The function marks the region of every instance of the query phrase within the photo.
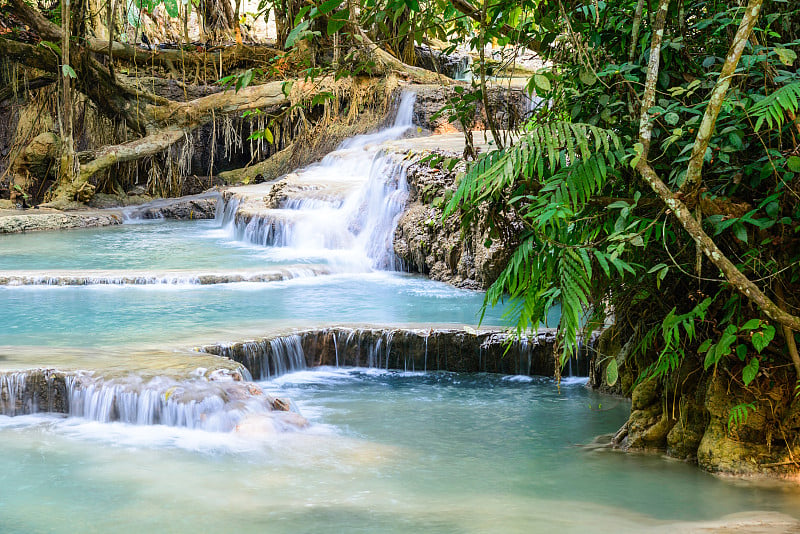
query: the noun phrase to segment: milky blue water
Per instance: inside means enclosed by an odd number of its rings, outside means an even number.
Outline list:
[[[734,512],[773,510],[796,513],[800,500],[797,491],[730,484],[685,464],[656,457],[591,450],[582,446],[598,434],[618,427],[626,419],[629,403],[588,392],[581,383],[564,384],[559,392],[551,381],[494,376],[435,373],[425,375],[373,370],[324,369],[287,375],[262,385],[272,392],[291,397],[313,425],[298,432],[271,434],[244,425],[235,433],[203,432],[169,427],[105,424],[46,416],[0,417],[0,530],[6,534],[139,532],[270,533],[322,532],[547,533],[682,531],[674,522],[715,519]]]
[[[68,231],[0,235],[0,271],[23,270],[150,270],[154,271],[179,269],[196,271],[253,268],[266,269],[270,266],[325,261],[322,257],[313,258],[287,254],[283,251],[261,247],[236,240],[213,220],[198,221],[161,221]]]
[[[103,422],[44,414],[0,418],[0,534],[172,532],[176,533],[423,532],[427,533],[672,532],[696,528],[680,522],[718,519],[728,514],[778,512],[800,516],[800,492],[793,486],[762,487],[718,479],[691,466],[652,455],[622,454],[586,446],[598,435],[615,432],[627,419],[629,402],[588,391],[582,382],[568,380],[560,386],[544,378],[323,368],[285,375],[259,385],[273,395],[290,399],[310,425],[292,431],[278,430],[248,412],[233,432]],[[0,363],[28,367],[64,362],[91,370],[93,363],[125,373],[108,362],[123,353],[139,364],[158,348],[158,369],[170,369],[165,361],[179,349],[220,340],[235,340],[298,327],[347,323],[399,325],[442,324],[476,326],[483,295],[403,273],[372,270],[389,256],[394,217],[386,217],[386,199],[402,196],[403,179],[391,184],[375,173],[378,149],[368,147],[373,137],[363,136],[356,147],[319,165],[329,182],[338,159],[357,158],[367,189],[354,188],[335,226],[336,241],[315,238],[327,230],[323,214],[306,213],[311,223],[278,247],[263,247],[234,239],[241,234],[214,221],[162,222],[97,229],[0,237],[0,272],[21,271],[218,271],[261,269],[294,264],[326,263],[336,274],[265,283],[239,283],[202,286],[186,284],[0,287]],[[409,124],[413,108],[405,98],[395,128],[380,135],[397,138]],[[488,311],[484,325],[502,325],[500,309]],[[181,351],[181,369],[193,356]],[[361,222],[370,224],[343,224],[345,215]],[[313,181],[314,168],[308,168],[303,180]]]
[[[334,275],[267,283],[244,283],[203,286],[190,285],[162,286],[0,287],[0,325],[0,345],[33,345],[94,347],[137,342],[150,345],[160,343],[174,344],[177,339],[185,339],[191,344],[193,338],[209,340],[203,333],[223,330],[234,331],[238,327],[249,332],[260,330],[265,333],[278,327],[339,323],[399,324],[442,323],[477,325],[483,296],[478,292],[461,290],[416,276],[393,273],[363,273],[355,275]],[[501,324],[499,311],[493,310],[483,324]]]

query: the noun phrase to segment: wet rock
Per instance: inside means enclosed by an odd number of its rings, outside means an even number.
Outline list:
[[[272,406],[274,410],[287,412],[291,410],[291,407],[289,401],[279,398],[275,398],[272,402]]]
[[[429,164],[418,162],[409,165],[407,176],[410,188],[409,206],[400,218],[394,237],[394,251],[409,270],[426,274],[433,279],[447,282],[459,287],[474,289],[485,289],[493,283],[505,267],[516,244],[515,233],[489,240],[489,231],[484,219],[479,218],[467,232],[463,234],[458,217],[454,215],[442,221],[443,210],[456,188],[455,182],[459,172],[463,172],[465,165],[459,164],[452,168],[432,168]],[[441,157],[458,159],[458,155],[438,152]]]
[[[695,395],[684,395],[681,399],[679,407],[679,419],[667,436],[667,452],[670,456],[681,459],[692,460],[696,459],[699,446],[708,425],[707,413],[701,403],[698,402]]]
[[[94,211],[78,212],[63,212],[54,210],[46,212],[18,214],[4,216],[0,216],[0,234],[13,233],[95,227],[114,225],[123,223],[121,213],[113,212]]]
[[[213,381],[232,382],[240,382],[244,380],[241,374],[238,370],[222,369],[216,369],[207,375],[209,380]]]
[[[632,410],[638,410],[647,409],[655,403],[659,397],[660,391],[660,383],[655,379],[651,379],[641,382],[634,390],[631,398],[632,402]]]
[[[300,331],[287,336],[278,336],[231,344],[203,346],[201,351],[227,357],[244,365],[255,377],[266,378],[305,367],[328,366],[372,367],[413,371],[487,372],[504,374],[554,376],[553,345],[556,337],[549,331],[517,340],[505,332],[437,329],[394,329],[334,327],[317,330]],[[587,372],[588,366],[576,363],[575,372]]]
[[[205,194],[169,199],[159,199],[126,211],[127,216],[132,219],[158,219],[191,220],[213,219],[216,214],[217,203],[221,197],[216,191]]]
[[[128,196],[139,196],[139,197],[147,195],[147,191],[146,188],[140,185],[137,185],[132,188],[126,192],[127,197]]]
[[[445,54],[440,51],[427,46],[415,46],[416,60],[416,66],[435,72],[454,79],[462,79],[472,60],[467,53],[453,54]]]
[[[36,369],[31,371],[5,372],[0,373],[0,414],[13,416],[30,414],[45,411],[57,413],[67,413],[69,406],[69,398],[67,390],[67,374],[53,369]]]

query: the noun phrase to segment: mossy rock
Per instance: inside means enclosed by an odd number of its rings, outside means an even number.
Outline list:
[[[680,401],[679,417],[677,422],[667,436],[667,452],[670,456],[681,459],[696,459],[699,446],[708,424],[708,416],[702,402],[698,402],[696,395],[683,395]]]
[[[727,474],[744,475],[756,474],[762,472],[759,464],[769,463],[775,460],[774,456],[770,453],[766,445],[757,444],[736,440],[729,436],[725,425],[721,420],[713,419],[706,429],[697,451],[697,459],[699,467],[712,472],[722,472]]]
[[[659,399],[661,387],[657,380],[646,380],[638,384],[632,392],[632,411],[645,409],[655,403]]]

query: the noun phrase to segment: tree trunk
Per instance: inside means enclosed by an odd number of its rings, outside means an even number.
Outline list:
[[[69,0],[62,0],[61,5],[62,27],[61,54],[61,71],[60,75],[61,85],[61,97],[59,114],[60,122],[60,134],[62,147],[59,170],[59,187],[71,185],[75,178],[75,159],[73,133],[73,113],[71,79],[74,71],[70,65],[71,4]]]
[[[648,111],[655,94],[655,86],[658,78],[659,60],[653,57],[660,55],[660,42],[663,30],[663,20],[669,0],[660,0],[659,9],[656,17],[650,63],[646,80],[642,106],[639,142],[643,145],[643,150],[636,165],[636,169],[648,185],[665,204],[694,241],[699,250],[721,271],[731,286],[761,309],[764,314],[780,324],[796,331],[800,331],[800,317],[795,316],[782,309],[741,272],[724,254],[716,244],[704,231],[701,224],[693,215],[685,203],[668,188],[648,162],[649,134],[652,127],[648,119]],[[762,0],[751,0],[740,28],[749,28],[744,36],[745,42],[755,22],[748,17],[757,19]],[[729,58],[735,53],[736,44],[741,37],[738,31]]]

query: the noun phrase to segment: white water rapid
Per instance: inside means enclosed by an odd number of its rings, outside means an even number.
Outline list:
[[[401,99],[394,125],[375,133],[357,136],[347,140],[320,162],[287,175],[272,186],[272,204],[253,207],[246,205],[251,198],[237,192],[218,207],[217,221],[237,239],[265,246],[283,247],[286,257],[321,259],[343,271],[399,270],[400,266],[392,247],[393,234],[408,197],[408,188],[405,177],[407,163],[402,158],[381,149],[382,143],[400,138],[412,127],[414,95],[407,92]]]

